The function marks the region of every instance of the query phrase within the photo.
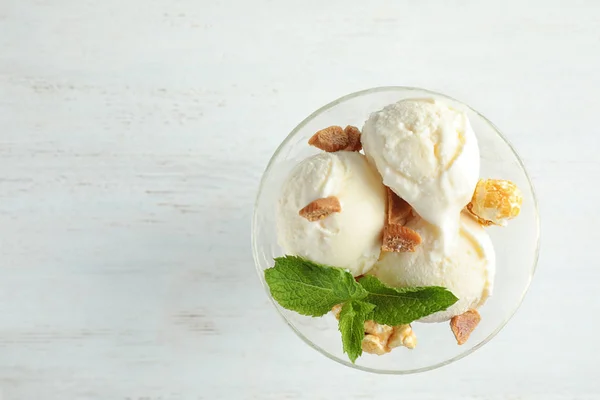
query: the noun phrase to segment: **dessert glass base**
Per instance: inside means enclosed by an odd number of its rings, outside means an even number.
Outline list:
[[[539,248],[539,219],[536,199],[533,187],[522,162],[513,148],[495,126],[485,117],[465,104],[444,95],[418,88],[402,87],[380,87],[349,94],[326,105],[313,113],[292,130],[273,155],[262,177],[254,211],[252,230],[253,255],[259,277],[274,306],[297,335],[309,345],[331,359],[347,366],[365,371],[386,374],[405,374],[425,371],[446,365],[470,354],[491,340],[507,323],[521,304],[535,271]],[[523,199],[521,214],[505,227],[486,227],[494,244],[496,256],[496,274],[493,294],[480,309],[481,321],[466,343],[458,346],[448,323],[412,323],[418,342],[415,349],[397,348],[381,356],[364,353],[353,365],[342,351],[342,342],[336,319],[331,313],[320,318],[306,317],[280,307],[272,298],[264,278],[264,270],[273,266],[273,258],[285,255],[277,242],[276,209],[281,187],[292,168],[302,160],[321,151],[307,144],[310,137],[319,130],[332,125],[353,125],[360,128],[371,113],[404,98],[437,98],[452,106],[465,111],[477,136],[481,158],[480,178],[506,179],[515,183],[522,191]]]

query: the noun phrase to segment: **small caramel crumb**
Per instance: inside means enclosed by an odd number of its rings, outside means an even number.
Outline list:
[[[331,126],[315,133],[308,141],[309,144],[327,152],[346,151],[359,151],[362,149],[362,145],[360,141],[360,131],[355,126],[347,126],[344,130],[339,126]]]
[[[478,180],[476,188],[471,201],[466,207],[469,212],[475,217],[479,223],[485,226],[489,226],[493,224],[502,226],[506,225],[506,221],[515,217],[519,214],[523,200],[521,192],[513,182],[505,180],[495,179]]]
[[[341,311],[343,305],[341,304],[337,304],[339,305],[335,305],[332,309],[332,312],[336,318],[337,319],[339,320],[339,318]]]
[[[384,227],[383,235],[382,250],[388,252],[414,252],[417,246],[421,243],[422,239],[420,235],[415,231],[407,227],[396,224],[389,224]]]
[[[458,345],[464,344],[468,339],[470,335],[479,323],[481,319],[480,315],[477,310],[471,309],[460,315],[453,317],[450,322],[451,329],[457,341]]]
[[[341,206],[339,201],[337,197],[333,196],[330,196],[325,198],[321,198],[313,201],[307,205],[299,211],[299,215],[303,217],[312,222],[324,219],[332,213],[341,211]]]
[[[387,197],[387,224],[396,224],[402,226],[406,224],[412,215],[412,207],[404,200],[397,195],[388,187],[386,187]]]

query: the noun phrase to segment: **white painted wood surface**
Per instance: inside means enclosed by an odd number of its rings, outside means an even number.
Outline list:
[[[598,213],[600,169],[598,123],[600,111],[600,6],[597,1],[346,1],[67,0],[0,0],[0,387],[3,400],[113,399],[118,400],[283,399],[584,399],[600,398],[598,325]],[[447,93],[473,105],[493,120],[517,147],[528,167],[540,196],[543,229],[540,265],[529,295],[513,320],[492,342],[464,360],[430,373],[401,377],[372,375],[344,368],[307,347],[287,328],[270,305],[255,274],[250,248],[250,219],[259,178],[275,147],[302,118],[330,100],[362,88],[391,84],[420,86]]]

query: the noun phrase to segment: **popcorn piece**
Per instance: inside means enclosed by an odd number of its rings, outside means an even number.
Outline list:
[[[308,141],[309,144],[327,152],[334,152],[342,150],[347,151],[359,151],[362,149],[362,145],[360,141],[360,131],[355,126],[347,126],[344,130],[339,126],[331,126],[315,133]]]
[[[365,330],[366,334],[362,342],[363,351],[373,354],[381,355],[389,352],[394,348],[402,346],[412,349],[416,346],[417,342],[416,337],[410,325],[399,325],[394,327],[378,324],[373,321],[367,321],[365,324]]]
[[[471,309],[460,315],[453,317],[450,322],[451,329],[457,341],[458,345],[464,344],[468,339],[470,335],[479,323],[481,319],[480,315],[477,310]]]
[[[325,198],[321,198],[313,201],[299,211],[299,215],[303,217],[312,222],[324,219],[332,213],[341,211],[341,206],[339,201],[337,197],[333,196],[330,196]]]
[[[369,321],[365,321],[364,326],[365,333],[374,335],[379,337],[387,342],[389,338],[393,332],[393,327],[386,325],[379,324],[371,320],[367,320]]]
[[[505,180],[493,179],[482,180],[478,181],[476,188],[471,201],[466,207],[469,212],[474,215],[480,224],[487,226],[494,224],[496,225],[505,226],[508,220],[517,216],[520,212],[523,199],[521,192],[513,182]]]
[[[410,349],[415,349],[417,342],[417,338],[412,329],[411,325],[407,324],[405,325],[399,325],[393,328],[393,332],[388,341],[388,347],[395,348],[400,346],[404,346]]]
[[[416,247],[422,242],[421,236],[415,231],[409,228],[395,224],[389,225],[389,224],[384,227],[383,236],[382,251],[393,252],[414,252]]]
[[[379,324],[371,320],[364,322],[365,337],[363,338],[362,345],[363,351],[373,354],[381,355],[391,351],[387,344],[390,337],[393,332],[393,328],[386,325]]]
[[[391,351],[391,350],[387,345],[386,341],[375,335],[366,334],[362,341],[362,347],[363,351],[371,354],[382,355]]]

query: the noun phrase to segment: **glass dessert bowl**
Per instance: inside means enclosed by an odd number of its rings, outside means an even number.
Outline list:
[[[398,87],[380,87],[350,94],[332,102],[313,113],[298,125],[288,136],[273,155],[262,178],[255,206],[252,231],[253,253],[258,274],[274,305],[291,328],[308,344],[328,357],[345,365],[369,372],[393,374],[404,374],[425,371],[445,365],[464,357],[491,340],[509,320],[520,305],[532,279],[537,262],[539,239],[539,222],[535,193],[522,163],[515,151],[494,125],[483,116],[463,103],[443,95],[418,88]],[[318,130],[335,125],[352,125],[361,128],[371,113],[400,100],[415,98],[432,98],[465,112],[475,133],[479,147],[481,178],[494,178],[512,181],[520,188],[523,200],[520,214],[505,227],[494,226],[486,229],[495,249],[496,268],[493,294],[480,309],[481,321],[465,343],[459,346],[447,323],[412,323],[419,344],[413,349],[401,347],[383,355],[363,354],[352,364],[343,350],[338,322],[332,313],[316,318],[302,315],[282,307],[274,300],[265,280],[265,270],[273,267],[273,259],[287,254],[279,245],[276,212],[282,189],[291,172],[301,161],[320,152],[318,148],[307,145],[309,140]]]

